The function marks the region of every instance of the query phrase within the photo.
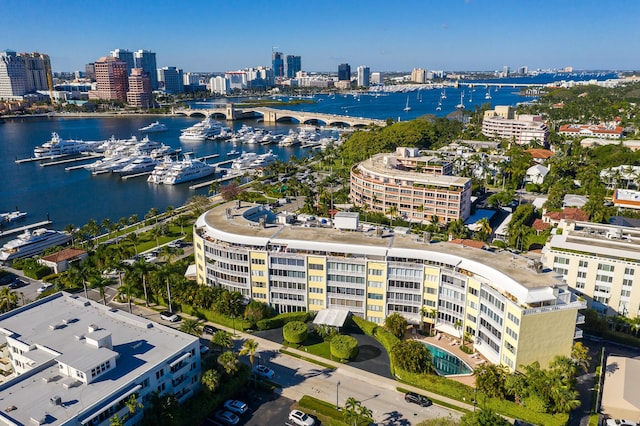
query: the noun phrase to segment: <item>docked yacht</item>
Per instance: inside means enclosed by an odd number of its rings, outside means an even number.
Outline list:
[[[156,132],[160,132],[168,130],[167,126],[165,124],[158,122],[160,121],[156,121],[148,125],[138,129],[140,132],[147,133]]]
[[[254,152],[242,152],[241,156],[237,158],[232,162],[231,167],[232,170],[242,170],[250,168],[252,163],[257,159],[258,155]]]
[[[0,222],[11,222],[22,219],[27,216],[27,212],[21,212],[16,210],[12,212],[0,213]]]
[[[187,155],[185,155],[185,159],[174,164],[164,177],[163,182],[164,184],[171,185],[177,184],[194,180],[211,175],[215,172],[215,166],[208,165],[203,162],[196,159],[192,159]]]
[[[264,154],[259,154],[255,160],[250,164],[250,168],[266,167],[267,166],[274,163],[279,159],[271,150]]]
[[[174,162],[170,157],[166,156],[163,161],[157,164],[147,179],[147,182],[159,184],[163,183],[163,181],[168,172],[171,168],[173,166]]]
[[[126,176],[144,173],[154,170],[159,161],[149,156],[144,155],[137,158],[132,162],[119,169],[114,170],[114,173],[120,174],[122,176]]]
[[[203,141],[208,138],[212,138],[221,133],[222,126],[211,119],[207,118],[199,123],[195,125],[183,130],[179,138],[186,141]]]
[[[42,228],[31,231],[26,231],[15,239],[9,241],[0,248],[0,261],[10,261],[19,258],[30,257],[34,255],[39,254],[48,248],[64,244],[71,240],[71,236],[63,232]]]
[[[87,142],[79,140],[67,140],[60,138],[56,132],[53,132],[50,140],[34,148],[34,157],[39,158],[46,158],[62,156],[77,155],[86,150],[90,150],[91,144],[97,144],[97,142]]]

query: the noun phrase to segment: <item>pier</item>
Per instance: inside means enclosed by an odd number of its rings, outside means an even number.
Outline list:
[[[193,190],[208,186],[216,182],[222,183],[242,176],[242,174],[230,173],[229,173],[224,176],[220,178],[209,181],[196,184],[189,186],[189,190]]]
[[[0,231],[0,237],[5,237],[3,236],[11,235],[22,232],[26,230],[42,226],[48,225],[52,223],[52,221],[48,220],[44,221],[43,221],[31,224],[16,228],[8,229],[4,231]]]
[[[48,162],[44,162],[40,164],[41,167],[45,167],[50,166],[70,163],[87,160],[90,160],[103,157],[103,155],[99,155],[89,154],[89,155],[79,158],[72,158],[61,160]],[[76,166],[76,168],[79,168],[84,166]],[[71,168],[65,168],[65,170],[69,170]]]

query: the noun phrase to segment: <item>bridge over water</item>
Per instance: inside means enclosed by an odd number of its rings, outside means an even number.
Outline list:
[[[182,108],[173,110],[173,114],[180,115],[185,115],[191,117],[208,117],[230,121],[246,119],[251,119],[262,118],[265,123],[288,122],[297,122],[301,124],[308,124],[341,127],[365,127],[371,124],[382,126],[386,125],[385,121],[381,120],[341,115],[312,112],[296,111],[265,107],[256,107],[238,108],[231,104],[227,104],[223,106],[207,109],[190,109]]]

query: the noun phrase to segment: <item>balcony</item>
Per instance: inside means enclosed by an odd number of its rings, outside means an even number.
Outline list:
[[[584,324],[585,322],[585,316],[581,314],[578,314],[576,320],[576,325]]]
[[[576,328],[574,334],[574,339],[579,339],[583,338],[583,330]]]

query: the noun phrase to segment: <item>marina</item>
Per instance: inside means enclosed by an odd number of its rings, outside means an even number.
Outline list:
[[[52,224],[52,221],[46,220],[35,223],[15,228],[8,229],[0,232],[0,237],[3,237],[16,234],[31,229]]]

